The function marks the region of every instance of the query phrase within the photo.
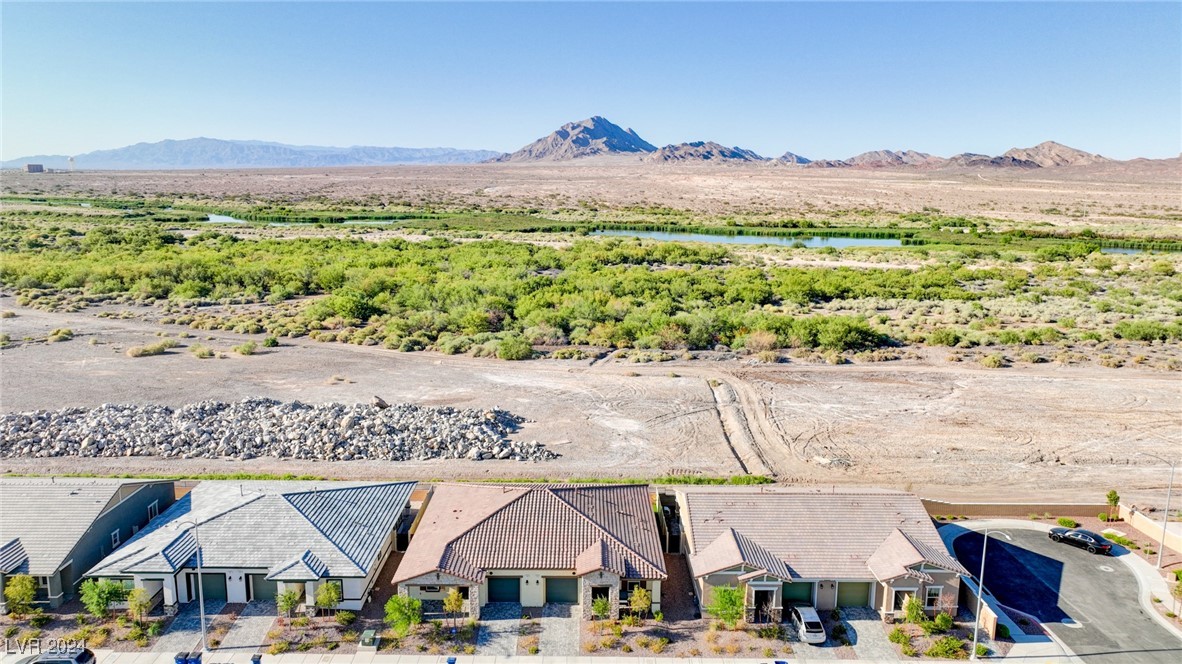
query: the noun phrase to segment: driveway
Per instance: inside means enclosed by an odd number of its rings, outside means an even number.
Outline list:
[[[219,651],[236,649],[253,652],[259,649],[266,641],[266,635],[271,629],[277,618],[277,610],[275,601],[252,601],[247,604],[234,622],[218,647]]]
[[[488,603],[481,610],[480,627],[477,638],[477,650],[479,655],[508,656],[516,656],[522,610],[520,603]]]
[[[539,636],[539,652],[545,656],[579,656],[581,614],[577,605],[548,603],[543,606],[541,615],[538,619],[541,629]]]
[[[153,647],[153,651],[164,652],[187,652],[200,649],[201,633],[201,625],[199,607],[197,601],[191,601],[182,607],[170,625]],[[224,608],[226,603],[222,601],[205,601],[206,623],[207,628],[211,625],[214,617]]]
[[[1086,662],[1110,662],[1114,664],[1174,664],[1182,660],[1182,641],[1158,624],[1141,606],[1136,577],[1125,565],[1111,557],[1093,555],[1067,545],[1053,542],[1042,532],[1012,529],[1006,532],[1014,539],[1010,543],[995,535],[989,542],[984,582],[987,589],[1003,604],[1034,616]],[[953,541],[955,556],[974,574],[980,569],[983,535],[969,531]],[[1120,549],[1118,555],[1132,555]]]
[[[894,647],[887,638],[880,613],[869,607],[849,607],[841,609],[841,623],[846,627],[846,635],[858,660],[883,662],[898,661],[899,657]],[[792,657],[804,661],[819,661],[841,659],[838,648],[842,645],[840,641],[831,637],[823,644],[812,645],[801,642],[794,626],[789,622],[784,625],[789,631],[794,653]]]

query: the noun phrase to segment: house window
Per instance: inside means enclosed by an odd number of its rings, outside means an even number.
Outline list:
[[[36,579],[38,588],[48,588],[49,584],[49,576],[37,576]]]
[[[339,595],[342,599],[344,598],[343,585],[343,581],[340,579],[326,579],[325,584],[328,585],[334,585],[338,588]]]
[[[441,592],[441,587],[436,585],[431,585],[427,586],[421,586],[420,590],[425,593],[437,593]]]
[[[926,588],[925,601],[924,605],[926,609],[933,609],[938,608],[942,592],[942,586],[930,586]]]
[[[610,599],[610,586],[592,586],[591,593],[592,601],[602,598],[603,599]]]
[[[149,520],[153,519],[157,517],[159,513],[159,509],[158,501],[154,501],[148,505],[147,510]]]
[[[908,590],[896,590],[894,596],[893,609],[896,611],[900,611],[904,610],[907,600],[914,597],[915,591],[910,589]]]
[[[117,530],[112,532],[110,536],[112,549],[115,549],[119,547],[121,543],[120,531]]]
[[[113,577],[111,580],[121,585],[121,586],[125,591],[129,591],[135,588],[134,578],[129,577]]]

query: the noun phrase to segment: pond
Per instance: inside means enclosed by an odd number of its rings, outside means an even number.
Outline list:
[[[1144,252],[1142,249],[1106,247],[1100,249],[1101,253],[1108,254],[1122,254],[1131,255],[1140,254]]]
[[[396,223],[403,220],[397,219],[364,219],[362,220],[352,220],[340,222],[325,222],[328,223],[338,223],[341,225],[386,225]],[[214,214],[210,213],[204,223],[246,224],[253,223],[251,222],[225,215]],[[295,222],[272,222],[267,225],[276,226],[287,226],[294,225]],[[312,224],[316,222],[300,222]]]
[[[719,235],[684,232],[615,230],[593,231],[591,235],[633,237],[665,241],[709,242],[713,243],[758,245],[795,246],[801,245],[812,248],[823,247],[845,248],[850,247],[895,247],[902,246],[902,240],[897,238],[866,238],[835,236],[798,236],[792,237],[748,235]]]

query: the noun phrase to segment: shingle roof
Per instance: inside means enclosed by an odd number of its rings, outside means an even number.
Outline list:
[[[422,520],[394,578],[394,583],[439,571],[480,583],[487,569],[575,569],[579,574],[606,568],[624,577],[657,579],[666,577],[661,547],[647,487],[636,485],[615,486],[537,485],[525,487],[444,484],[436,486]]]
[[[110,576],[134,573],[170,572],[194,565],[199,538],[203,565],[212,568],[266,569],[274,573],[288,568],[293,560],[311,554],[318,564],[307,569],[329,569],[335,577],[366,577],[375,561],[382,544],[400,519],[415,483],[352,483],[344,485],[304,482],[206,482],[202,482],[114,553],[88,572],[87,576]],[[189,521],[198,523],[199,533],[187,525]]]
[[[766,568],[766,555],[783,562],[795,579],[870,578],[869,559],[897,529],[920,550],[927,561],[960,573],[964,570],[947,552],[920,500],[914,495],[896,491],[860,488],[823,490],[780,488],[766,488],[759,492],[734,489],[685,490],[685,520],[694,555],[691,561],[695,574],[702,575],[699,565],[709,568],[730,560],[738,560],[752,567]],[[726,531],[732,530],[754,546],[744,548],[736,537],[734,545],[726,543]]]
[[[87,478],[0,478],[0,541],[7,546],[17,539],[27,558],[23,572],[35,575],[52,575],[60,569],[74,548],[96,519],[123,496],[153,482]]]

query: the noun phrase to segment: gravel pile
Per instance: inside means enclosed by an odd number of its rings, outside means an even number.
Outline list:
[[[106,404],[92,409],[80,408],[5,414],[0,427],[0,457],[100,457],[155,456],[170,458],[236,458],[270,457],[334,461],[362,459],[392,460],[471,459],[549,460],[558,457],[536,441],[514,442],[507,438],[524,420],[506,411],[425,407],[408,404],[389,405],[377,398],[373,405],[316,405],[255,398],[233,403],[205,401],[175,409],[163,406],[119,405]]]

